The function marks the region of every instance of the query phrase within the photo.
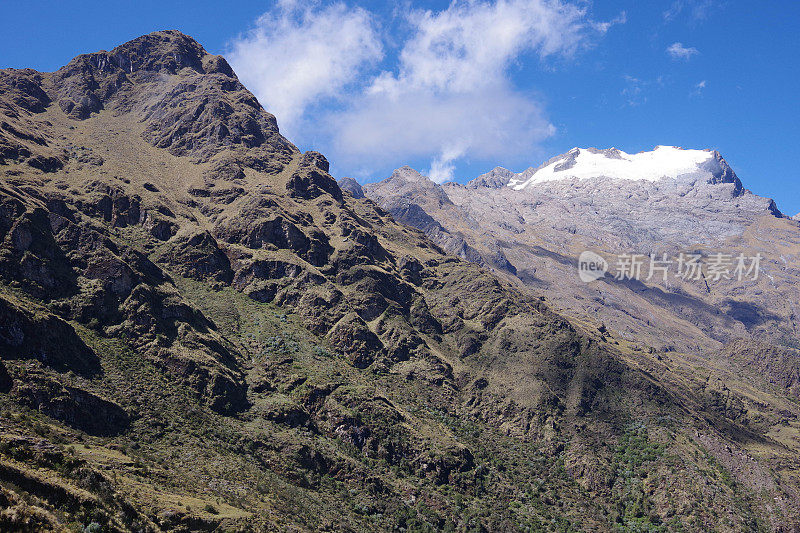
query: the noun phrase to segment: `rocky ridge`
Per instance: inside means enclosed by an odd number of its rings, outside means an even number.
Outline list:
[[[772,200],[759,197],[746,190],[719,153],[696,151],[709,156],[706,166],[714,171],[682,175],[681,179],[620,180],[607,176],[537,182],[517,191],[511,186],[450,184],[417,186],[418,179],[399,184],[393,179],[365,186],[366,193],[401,220],[422,229],[448,251],[493,268],[538,294],[546,294],[557,307],[585,317],[595,317],[623,335],[669,349],[712,348],[738,337],[765,334],[779,343],[796,335],[798,325],[792,301],[796,301],[798,232],[795,225],[780,213]],[[665,253],[673,262],[673,273],[667,280],[616,281],[610,274],[598,283],[586,284],[577,278],[577,258],[584,249],[602,254],[613,270],[621,254],[638,254],[648,262],[650,254],[662,259]],[[694,280],[688,284],[675,276],[675,258],[698,251],[709,257],[718,252],[733,256],[762,254],[762,276],[756,280]],[[539,169],[557,166],[577,156],[575,151],[545,162]],[[509,184],[529,182],[536,168],[509,179]],[[460,253],[466,246],[473,251],[469,256]],[[594,151],[606,158],[608,152]],[[646,278],[649,265],[642,267]]]
[[[697,183],[719,184],[728,183],[733,185],[735,194],[741,193],[742,185],[731,168],[717,151],[703,150],[688,150],[667,146],[658,146],[653,150],[630,155],[615,148],[601,150],[594,148],[583,149],[575,148],[566,153],[551,159],[536,168],[531,167],[518,175],[512,176],[507,185],[518,190],[551,181],[597,179],[605,179],[641,182],[645,181],[665,183],[675,182],[693,185]]]
[[[511,171],[502,167],[496,167],[489,172],[481,175],[467,183],[467,187],[475,189],[482,187],[493,188],[500,188],[508,185],[510,181],[514,178],[515,174]]]

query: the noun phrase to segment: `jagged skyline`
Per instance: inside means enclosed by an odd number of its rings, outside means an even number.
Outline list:
[[[224,7],[211,2],[197,2],[190,12],[178,4],[146,2],[135,10],[91,2],[73,6],[32,3],[5,6],[6,16],[36,19],[34,27],[9,27],[0,38],[1,65],[53,70],[81,51],[114,47],[121,40],[160,29],[177,28],[198,38],[214,53],[226,53],[245,84],[278,119],[281,129],[304,149],[316,149],[328,155],[336,176],[350,175],[364,182],[375,181],[405,163],[442,179],[464,181],[500,165],[518,172],[576,146],[621,149],[632,154],[662,144],[721,151],[754,193],[775,198],[780,208],[791,215],[800,211],[800,185],[796,184],[793,153],[798,142],[798,124],[792,112],[799,71],[795,28],[800,17],[800,8],[793,4],[763,4],[755,14],[745,5],[712,1],[678,1],[659,6],[631,1],[581,3],[504,0],[500,2],[417,1],[400,11],[388,2],[246,2]],[[280,70],[287,65],[313,65],[311,72]],[[277,65],[264,51],[283,53]]]
[[[700,164],[696,183],[680,164],[671,180],[556,180],[521,191],[502,186],[502,170],[468,185],[434,183],[405,165],[389,180],[401,203],[380,208],[353,180],[338,186],[323,153],[301,150],[278,132],[277,121],[240,82],[224,57],[210,53],[192,37],[174,30],[149,33],[108,50],[81,54],[53,73],[0,69],[0,367],[0,530],[81,531],[507,531],[553,529],[568,531],[793,531],[799,527],[800,405],[797,292],[800,225],[774,213],[772,202],[743,191],[734,173],[717,153],[685,154]],[[721,277],[723,260],[708,262],[706,279],[686,275],[654,287],[634,274],[618,281],[577,278],[572,253],[638,251],[649,242],[738,254],[762,257],[763,275]],[[587,163],[576,151],[563,156],[558,171],[579,171]],[[572,294],[575,304],[564,307],[554,298]],[[622,152],[586,150],[612,160]]]

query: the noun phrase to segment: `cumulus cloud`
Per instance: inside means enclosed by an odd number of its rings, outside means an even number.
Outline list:
[[[296,134],[305,109],[327,98],[340,98],[345,88],[352,83],[363,69],[382,57],[382,46],[372,14],[361,8],[350,8],[341,2],[319,9],[313,4],[296,0],[283,0],[257,20],[254,28],[231,42],[227,57],[244,84],[254,93],[265,108],[276,115],[283,130]]]
[[[526,52],[532,52],[543,59],[553,56],[569,56],[588,44],[592,35],[609,30],[587,19],[585,10],[570,3],[540,0],[499,0],[495,2],[454,2],[442,12],[414,11],[407,18],[413,29],[412,35],[402,46],[397,69],[380,73],[350,108],[337,116],[336,151],[345,157],[360,158],[395,156],[407,158],[428,157],[434,159],[429,173],[437,182],[453,178],[454,161],[464,156],[498,159],[530,153],[539,142],[553,134],[554,128],[547,119],[543,107],[535,98],[517,91],[511,83],[508,72],[510,65]]]
[[[676,42],[669,46],[666,50],[667,54],[673,59],[678,60],[688,60],[694,55],[698,54],[699,52],[696,48],[692,47],[686,47],[680,42]]]
[[[555,130],[546,118],[540,104],[504,86],[486,86],[480,90],[458,93],[451,92],[441,93],[424,90],[407,90],[388,98],[385,93],[367,94],[352,108],[339,114],[334,122],[337,154],[365,165],[371,161],[376,164],[388,159],[400,162],[416,157],[436,158],[429,174],[439,181],[452,178],[453,162],[466,154],[479,159],[492,159],[528,153],[535,144],[553,134]]]
[[[583,10],[573,5],[554,2],[514,0],[501,0],[495,3],[468,2],[462,3],[455,2],[442,12],[420,11],[412,12],[409,19],[415,29],[414,36],[406,43],[401,52],[399,74],[383,73],[372,87],[373,92],[397,92],[409,88],[426,88],[466,92],[475,87],[493,83],[502,77],[510,61],[524,50],[536,49],[542,57],[560,53],[573,53],[583,41],[583,31],[586,27]]]
[[[257,21],[255,28],[232,43],[229,57],[239,76],[295,140],[324,137],[325,148],[340,167],[368,172],[388,161],[399,165],[411,160],[431,160],[430,175],[438,181],[452,179],[457,161],[464,157],[499,161],[531,154],[555,129],[548,119],[543,105],[531,92],[522,92],[513,85],[509,71],[523,60],[547,61],[551,58],[569,58],[607,32],[612,25],[625,23],[625,13],[608,23],[590,20],[583,1],[555,0],[454,0],[442,11],[412,10],[405,15],[403,41],[392,40],[398,51],[379,70],[374,67],[384,54],[375,16],[361,8],[336,3],[327,7],[312,0],[285,0]],[[313,109],[313,120],[302,120]],[[327,99],[335,105],[318,105]]]

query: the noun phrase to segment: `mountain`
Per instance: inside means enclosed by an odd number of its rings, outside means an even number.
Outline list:
[[[418,227],[449,252],[487,267],[529,294],[541,296],[552,306],[578,323],[643,347],[694,384],[689,387],[702,388],[719,379],[731,390],[730,378],[793,384],[800,363],[797,303],[800,299],[800,226],[780,213],[772,200],[758,197],[746,189],[718,152],[660,147],[653,151],[631,156],[618,150],[575,149],[519,174],[492,173],[500,179],[477,178],[466,185],[423,182],[418,176],[399,184],[396,176],[364,187],[366,194],[402,222]],[[761,255],[759,275],[737,279],[731,271],[716,279],[707,270],[689,279],[676,277],[680,254],[699,254],[707,264],[719,253],[729,257]],[[589,284],[579,278],[578,257],[589,250],[605,260],[610,272]],[[623,254],[641,254],[643,277],[617,279],[612,270]],[[674,260],[669,276],[648,278],[649,255]],[[718,376],[723,367],[728,378]]]
[[[276,118],[263,109],[225,61],[177,30],[148,34],[111,50],[79,56],[54,73],[9,69],[0,71],[0,448],[0,529],[10,531],[276,531],[449,531],[706,529],[791,531],[800,528],[796,502],[800,492],[796,356],[790,349],[741,341],[715,360],[675,358],[553,310],[536,291],[445,252],[435,239],[483,257],[488,248],[454,232],[425,211],[434,205],[466,224],[474,222],[449,192],[406,167],[387,180],[407,200],[424,191],[426,207],[408,203],[405,215],[429,225],[426,233],[398,222],[348,181],[339,187],[321,153],[302,152],[281,135]],[[743,205],[762,205],[743,192]],[[499,170],[483,189],[503,178]]]
[[[513,172],[502,167],[496,167],[488,173],[482,175],[468,182],[467,187],[472,188],[486,187],[491,188],[499,188],[507,185],[514,176]]]
[[[631,155],[614,148],[603,150],[593,148],[585,149],[575,148],[566,153],[554,158],[537,168],[530,168],[519,175],[510,176],[504,185],[520,190],[550,181],[591,179],[595,180],[604,178],[616,181],[646,181],[653,182],[666,180],[672,183],[684,183],[693,184],[699,181],[711,184],[729,183],[734,185],[733,193],[737,195],[742,192],[742,185],[731,168],[719,153],[706,150],[687,150],[666,146],[658,146],[654,150]]]
[[[349,193],[353,198],[357,199],[361,199],[365,198],[364,193],[359,183],[353,178],[346,177],[338,180],[338,184],[342,190]]]
[[[460,256],[492,268],[534,295],[545,295],[554,306],[567,314],[601,323],[628,339],[640,341],[659,349],[689,351],[717,349],[736,338],[765,336],[775,342],[796,348],[799,329],[797,309],[800,239],[797,223],[780,214],[773,201],[750,193],[718,152],[660,147],[653,151],[631,156],[618,150],[576,149],[508,178],[505,186],[497,186],[498,181],[480,186],[477,179],[464,186],[452,183],[439,186],[429,181],[422,187],[418,178],[399,185],[395,177],[365,187],[366,194],[402,221],[420,228],[452,254],[468,248],[473,253]],[[644,265],[641,279],[616,279],[614,271],[595,283],[585,283],[578,277],[577,260],[584,250],[602,255],[612,271],[623,254],[638,254]],[[700,252],[707,260],[720,252],[729,258],[729,271],[722,279],[677,278],[678,258]],[[761,257],[758,279],[730,280],[738,254]],[[673,260],[671,275],[647,279],[651,256],[661,259]],[[431,220],[424,226],[418,222],[426,217]]]

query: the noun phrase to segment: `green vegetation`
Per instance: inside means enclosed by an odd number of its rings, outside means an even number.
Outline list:
[[[654,511],[654,507],[645,490],[645,485],[648,481],[649,473],[654,467],[653,463],[663,457],[666,446],[649,440],[647,426],[640,423],[633,423],[625,430],[615,451],[613,466],[616,479],[614,483],[614,495],[617,525],[620,531],[631,532],[662,532],[668,530]]]

